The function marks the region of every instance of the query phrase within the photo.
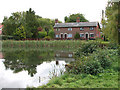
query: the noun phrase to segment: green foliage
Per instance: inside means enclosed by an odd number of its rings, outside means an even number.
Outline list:
[[[53,30],[50,30],[48,34],[48,36],[50,36],[52,38],[56,37],[55,36],[55,34]]]
[[[118,33],[118,3],[112,2],[108,2],[108,4],[106,8],[106,14],[107,20],[103,19],[102,23],[104,26],[102,29],[105,36],[109,38],[109,40],[114,41],[112,42],[117,42],[118,44],[118,36],[119,38]]]
[[[15,30],[14,34],[16,40],[22,39],[25,39],[26,37],[26,33],[23,26],[21,25],[20,27],[16,28],[16,32]]]
[[[71,67],[68,67],[67,70],[70,74],[71,73],[78,74],[83,73],[95,75],[99,73],[101,73],[106,69],[110,68],[112,64],[113,60],[113,56],[117,55],[117,51],[115,54],[114,52],[116,51],[109,51],[109,49],[104,49],[106,50],[97,49],[99,50],[95,52],[89,56],[83,56],[78,59],[78,57],[76,61],[71,63]]]
[[[53,37],[53,35],[51,31],[50,30],[53,30],[53,27],[55,23],[55,21],[47,18],[43,18],[37,15],[35,15],[35,11],[30,8],[28,11],[24,12],[18,12],[12,13],[12,15],[8,18],[9,17],[4,17],[4,19],[2,23],[4,25],[3,30],[3,35],[15,36],[16,30],[19,31],[18,28],[22,25],[24,27],[24,31],[26,34],[26,38],[30,38],[35,39],[38,37],[38,32],[44,30],[42,31],[46,31],[48,36],[49,31],[50,31],[50,35],[52,39]],[[21,35],[20,35],[15,38],[20,39],[21,39]]]
[[[46,40],[50,40],[52,38],[49,36],[45,36],[44,39]]]
[[[69,22],[76,22],[77,17],[80,17],[80,22],[88,22],[88,21],[84,16],[83,14],[78,13],[76,14],[71,14],[68,18],[66,15],[64,19],[66,23]]]
[[[13,36],[5,35],[0,35],[0,39],[5,40],[13,40],[15,38]]]
[[[80,36],[78,32],[77,31],[74,37],[76,39],[80,39]]]
[[[79,57],[83,55],[87,56],[88,55],[94,52],[94,50],[95,52],[98,46],[98,43],[94,42],[88,42],[86,43],[82,43],[80,48],[75,52],[75,55]]]
[[[83,74],[79,74],[77,75],[73,74],[69,74],[69,75],[66,73],[59,78],[57,78],[51,79],[49,83],[46,85],[40,86],[37,88],[90,88],[87,90],[92,90],[92,88],[114,88],[118,88],[118,73],[114,71],[112,71],[108,73],[101,73],[95,76],[93,75],[87,74],[89,75]],[[60,86],[59,84],[52,83],[54,82],[53,81],[56,79],[58,79],[56,80],[61,82]],[[60,78],[63,77],[65,77],[63,76],[68,76],[64,79]],[[111,90],[113,89],[109,89]]]
[[[38,38],[43,38],[48,35],[47,34],[45,31],[44,31],[40,32],[38,32]]]

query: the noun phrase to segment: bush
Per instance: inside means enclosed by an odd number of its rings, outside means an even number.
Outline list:
[[[38,35],[39,40],[41,38],[45,38],[43,37],[47,36],[47,32],[43,31],[44,32],[40,32],[39,30]]]
[[[13,36],[5,35],[0,35],[0,39],[3,40],[10,40],[15,38]]]
[[[96,51],[96,50],[98,46],[99,45],[95,42],[88,42],[83,44],[82,44],[80,48],[75,52],[75,54],[77,57],[81,57],[83,55],[87,56],[95,51]]]
[[[74,62],[73,62],[68,66],[71,66],[66,68],[69,73],[79,74],[82,73],[90,74],[95,75],[99,73],[102,73],[104,69],[109,68],[110,68],[110,67],[112,63],[112,59],[110,58],[115,54],[113,54],[108,50],[110,49],[104,49],[106,50],[98,49],[100,50],[95,50],[97,51],[93,53],[88,56],[84,56],[84,54],[82,57],[76,58],[78,59]]]
[[[50,30],[48,34],[48,36],[50,36],[52,38],[56,37],[55,36],[55,34],[53,30]]]
[[[45,40],[50,40],[52,38],[49,36],[44,37]]]
[[[74,61],[76,62],[71,63],[71,68],[67,68],[67,71],[70,73],[79,74],[83,73],[95,75],[99,73],[103,72],[103,68],[101,66],[100,62],[99,62],[92,57],[90,56],[91,57],[86,58],[88,57],[83,57],[78,60]]]
[[[80,36],[78,32],[77,31],[74,37],[76,39],[80,39]]]
[[[115,43],[109,43],[108,45],[108,49],[117,49],[118,47],[119,46]]]

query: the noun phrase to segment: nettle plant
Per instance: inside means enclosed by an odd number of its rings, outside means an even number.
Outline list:
[[[83,43],[79,49],[75,52],[75,56],[79,57],[83,56],[81,55],[87,56],[95,51],[96,51],[96,50],[98,47],[98,43],[96,42],[86,42],[88,43]]]
[[[110,68],[110,67],[112,63],[112,59],[110,58],[114,55],[113,54],[112,55],[108,49],[102,50],[104,49],[97,49],[96,51],[91,54],[88,55],[90,56],[81,55],[81,57],[77,58],[77,60],[76,61],[71,63],[71,68],[67,68],[67,71],[70,73],[78,74],[83,73],[95,75],[99,73],[105,72],[104,71],[105,69]]]

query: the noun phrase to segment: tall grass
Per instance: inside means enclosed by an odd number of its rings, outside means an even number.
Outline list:
[[[25,41],[21,41],[7,40],[3,40],[2,43],[2,47],[3,49],[7,48],[5,49],[10,48],[14,48],[12,49],[21,48],[53,48],[60,49],[58,48],[68,49],[72,49],[70,50],[77,48],[79,48],[81,44],[82,43],[85,41],[75,40],[60,40],[46,41],[41,41],[43,40],[39,41],[32,40],[32,41],[27,40]]]

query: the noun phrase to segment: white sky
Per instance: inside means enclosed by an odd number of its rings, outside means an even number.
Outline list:
[[[99,21],[100,23],[102,15],[102,10],[105,10],[106,5],[108,0],[1,0],[0,3],[0,22],[2,22],[4,17],[4,16],[8,16],[8,18],[11,14],[11,13],[19,11],[26,11],[30,9],[28,8],[32,8],[36,13],[36,15],[42,16],[44,18],[48,18],[53,19],[57,18],[61,21],[64,22],[64,18],[65,16],[69,16],[71,14],[80,13],[84,14],[85,17],[90,21]]]

